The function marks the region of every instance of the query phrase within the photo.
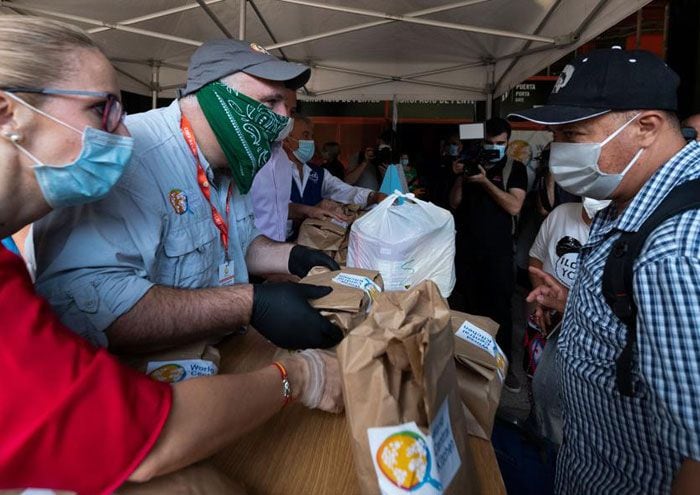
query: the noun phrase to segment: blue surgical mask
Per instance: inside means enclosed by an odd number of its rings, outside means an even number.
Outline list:
[[[497,157],[492,158],[488,161],[495,163],[503,159],[505,155],[506,151],[506,145],[499,144],[483,143],[483,149],[488,151],[493,150],[499,151]]]
[[[33,168],[39,186],[46,201],[53,209],[89,203],[103,198],[121,177],[132,155],[134,139],[130,137],[110,133],[88,126],[83,132],[38,109],[9,93],[8,93],[30,109],[82,135],[82,147],[78,156],[73,162],[63,165],[52,165],[44,163],[19,144],[18,140],[11,140],[19,150],[36,163]]]
[[[298,140],[298,149],[293,152],[294,156],[302,163],[306,163],[312,159],[314,155],[315,149],[315,142],[312,140]]]

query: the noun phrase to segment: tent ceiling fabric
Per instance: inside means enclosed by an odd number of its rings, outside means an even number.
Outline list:
[[[330,101],[372,101],[396,99],[400,101],[458,101],[487,99],[489,93],[498,96],[641,8],[650,0],[386,0],[253,0],[245,4],[245,38],[267,47],[274,54],[311,65],[314,69],[303,98]],[[12,0],[0,0],[2,14],[31,14],[57,18],[76,24],[89,31],[115,64],[124,90],[151,95],[157,78],[160,96],[174,96],[176,87],[184,85],[188,60],[198,44],[208,39],[226,36],[200,4],[204,3],[217,20],[235,37],[239,35],[241,0]],[[288,43],[338,30],[348,32],[305,42]],[[471,32],[463,25],[506,32],[499,35]],[[320,6],[348,8],[356,12],[332,10]],[[148,18],[164,10],[166,15]],[[398,21],[404,15],[410,22]],[[360,25],[363,29],[349,30]]]

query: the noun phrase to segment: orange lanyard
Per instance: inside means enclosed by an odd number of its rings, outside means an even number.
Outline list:
[[[233,180],[229,185],[226,200],[226,220],[223,218],[211,201],[211,188],[205,171],[198,156],[198,149],[190,123],[185,116],[182,116],[180,125],[183,136],[189,147],[197,167],[197,181],[201,191],[211,207],[212,217],[214,223],[220,233],[220,237],[227,259],[228,259],[229,232],[228,227],[228,222],[230,215],[230,204],[233,191]]]

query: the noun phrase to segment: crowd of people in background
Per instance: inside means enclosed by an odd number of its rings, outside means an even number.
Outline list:
[[[421,197],[450,210],[455,216],[457,248],[456,262],[457,284],[450,301],[451,308],[488,316],[499,323],[498,342],[512,365],[503,385],[508,392],[519,393],[522,384],[513,368],[516,364],[513,346],[520,346],[531,408],[525,422],[504,410],[499,416],[493,438],[508,489],[515,493],[553,493],[556,461],[565,437],[562,371],[559,347],[566,303],[581,264],[579,257],[587,243],[594,218],[604,210],[610,219],[611,188],[602,193],[595,188],[561,187],[550,167],[551,146],[546,145],[535,159],[534,177],[529,180],[526,166],[517,160],[518,151],[509,147],[512,129],[508,121],[495,117],[484,123],[484,139],[477,141],[461,141],[457,133],[448,134],[422,164],[414,164],[390,130],[378,138],[377,143],[360,151],[357,165],[345,168],[344,179],[359,182],[360,177],[376,189],[389,162],[400,165]],[[659,73],[667,92],[654,101],[642,90],[628,102],[607,100],[610,108],[630,109],[643,108],[672,108],[669,96],[677,80],[659,67],[658,60],[651,59],[646,62]],[[700,117],[691,116],[679,124],[671,119],[667,125],[691,144],[698,136]],[[513,314],[521,308],[525,313],[520,318],[525,324],[513,337]],[[599,467],[604,474],[606,486],[614,486],[621,478]],[[566,478],[567,486],[590,486],[560,472],[560,481]],[[607,63],[615,63],[615,50],[596,55]],[[591,447],[579,445],[577,454],[565,453],[582,460]],[[555,141],[570,139],[565,130],[557,132],[555,126]],[[687,414],[694,399],[678,401]],[[621,112],[629,118],[621,123],[622,129],[636,118],[632,113]],[[337,158],[325,159],[322,165],[337,168]],[[515,298],[524,300],[522,305],[511,305]],[[336,143],[329,143],[323,147],[336,150]],[[560,118],[551,124],[568,123]],[[594,468],[585,468],[592,477]],[[577,470],[569,463],[570,473]],[[566,456],[565,462],[577,462]],[[610,130],[611,140],[617,135]]]
[[[185,91],[170,106],[125,117],[114,69],[99,48],[81,30],[55,21],[3,15],[0,26],[0,154],[4,165],[0,185],[0,231],[3,238],[32,222],[33,281],[20,258],[0,248],[0,309],[12,331],[3,333],[2,362],[8,376],[0,400],[0,423],[9,432],[0,449],[0,478],[4,484],[66,486],[84,493],[108,493],[129,480],[141,482],[194,464],[268,419],[294,398],[308,407],[338,413],[343,407],[337,358],[325,350],[342,340],[342,332],[308,303],[332,289],[283,281],[260,281],[270,275],[297,280],[315,266],[340,268],[325,252],[289,243],[305,218],[344,220],[335,202],[371,207],[388,197],[379,190],[390,166],[397,166],[411,192],[451,211],[455,217],[457,283],[450,307],[491,318],[499,324],[498,341],[511,365],[503,387],[517,393],[523,385],[514,372],[514,345],[524,345],[533,401],[531,416],[514,437],[494,430],[494,446],[521,464],[510,469],[502,462],[504,479],[517,493],[550,493],[554,486],[553,459],[557,458],[556,485],[562,493],[694,493],[700,479],[699,356],[700,218],[696,186],[700,172],[697,132],[682,128],[676,116],[678,78],[662,61],[645,51],[599,50],[573,62],[556,85],[547,105],[510,116],[547,126],[554,136],[551,146],[542,151],[531,187],[526,166],[509,152],[512,126],[503,118],[487,119],[482,140],[464,141],[449,133],[424,163],[417,163],[392,130],[383,132],[345,165],[338,141],[315,146],[313,120],[298,111],[295,93],[311,76],[308,67],[279,60],[256,45],[237,40],[206,41],[191,57]],[[224,375],[165,386],[121,365],[111,353],[138,353],[224,337],[249,324],[278,347],[303,350],[245,375]],[[618,238],[643,231],[651,212],[663,210],[663,198],[676,196],[681,204],[651,228],[634,266],[634,286],[625,291],[609,291],[606,270],[611,251],[623,259],[635,237]],[[513,304],[517,285],[528,302],[524,342],[513,339]],[[527,430],[537,441],[521,441]],[[208,421],[197,421],[203,408]]]

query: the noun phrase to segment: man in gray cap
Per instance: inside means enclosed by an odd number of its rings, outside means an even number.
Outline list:
[[[611,199],[613,204],[595,216],[586,245],[580,250],[576,279],[569,295],[558,344],[564,420],[563,441],[557,464],[556,485],[558,493],[585,494],[626,494],[697,493],[700,482],[700,278],[700,214],[697,189],[700,172],[700,144],[684,140],[676,115],[678,76],[652,53],[614,49],[592,51],[564,68],[545,106],[512,115],[549,126],[554,134],[549,166],[556,181],[570,193],[600,200]],[[553,279],[540,272],[544,283],[527,298],[546,307],[563,309],[566,293]],[[668,208],[668,198],[680,199],[681,208]],[[618,260],[626,260],[624,274],[609,269],[620,266]],[[696,209],[683,209],[695,203]]]
[[[289,283],[249,285],[249,274],[291,273],[302,277],[316,264],[338,269],[336,263],[320,251],[271,241],[256,230],[249,191],[254,175],[269,159],[293,126],[284,103],[285,88],[297,89],[309,79],[311,70],[303,65],[281,61],[256,44],[234,40],[218,40],[204,43],[191,58],[186,88],[170,106],[129,117],[125,122],[136,142],[128,171],[106,199],[88,206],[57,211],[35,225],[34,237],[37,261],[37,290],[47,297],[66,325],[94,343],[122,352],[141,352],[219,337],[250,324],[277,345],[289,348],[330,347],[339,341],[343,334],[309,305],[308,300],[328,294],[331,288]]]

